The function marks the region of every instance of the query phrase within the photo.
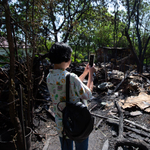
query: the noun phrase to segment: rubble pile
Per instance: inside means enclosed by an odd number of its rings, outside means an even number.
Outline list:
[[[98,78],[102,70],[102,75],[105,71],[105,78],[99,80],[95,86],[95,90],[98,94],[97,101],[99,102],[95,106],[91,111],[93,115],[97,118],[101,118],[101,120],[96,122],[96,129],[99,125],[99,129],[103,129],[104,124],[102,123],[102,119],[107,125],[114,126],[112,130],[111,128],[112,133],[112,137],[117,137],[114,144],[113,148],[117,150],[120,146],[123,149],[139,149],[143,150],[150,149],[150,123],[149,115],[150,109],[150,74],[148,73],[139,74],[134,70],[127,70],[127,72],[123,72],[118,70],[114,70],[98,68],[96,76]],[[109,147],[105,145],[108,142],[105,141],[103,147]],[[110,140],[109,138],[106,140]]]
[[[112,150],[112,146],[115,149],[121,148],[126,150],[131,149],[140,149],[145,150],[150,148],[150,81],[150,74],[148,73],[139,74],[134,70],[128,70],[124,72],[117,70],[111,70],[110,65],[96,65],[96,72],[94,75],[94,83],[93,98],[88,101],[88,105],[91,112],[95,118],[95,130],[103,129],[103,127],[108,125],[111,129],[111,134],[106,141],[102,141],[103,145],[102,146]],[[33,84],[33,109],[33,123],[32,127],[33,129],[32,148],[41,147],[41,150],[45,145],[47,139],[48,141],[48,137],[57,135],[55,128],[55,121],[53,112],[53,108],[49,94],[46,84],[46,78],[49,69],[54,67],[46,61],[44,62],[39,62],[34,66],[32,79],[34,79]],[[2,133],[4,129],[7,129],[11,127],[10,123],[9,112],[8,114],[9,106],[8,100],[9,92],[9,66],[0,68],[0,133]],[[19,85],[21,84],[23,88],[24,94],[24,103],[26,103],[27,89],[26,82],[27,84],[27,73],[26,64],[22,63],[16,63],[15,83],[16,91],[16,103],[18,103],[18,109],[19,107]],[[73,62],[67,70],[75,73],[79,76],[84,70],[86,63],[78,64],[74,63]],[[109,141],[113,141],[110,145]],[[88,77],[87,75],[86,81]]]

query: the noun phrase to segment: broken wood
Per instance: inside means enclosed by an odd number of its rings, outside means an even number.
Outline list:
[[[117,138],[123,138],[123,113],[117,101],[115,101],[115,104],[118,110],[119,114],[119,137]]]
[[[102,149],[103,150],[108,150],[109,146],[109,143],[108,138],[104,143]]]
[[[130,59],[131,55],[130,53],[128,56],[124,57],[119,60],[117,60],[117,64],[123,63],[128,59]]]
[[[147,144],[143,141],[139,140],[137,142],[137,138],[136,140],[128,140],[123,137],[123,114],[121,109],[118,103],[117,102],[116,100],[115,103],[117,107],[119,114],[120,117],[119,122],[119,136],[115,145],[115,150],[118,150],[118,147],[123,146],[121,147],[128,146],[132,146],[140,148],[141,150],[145,149],[143,150],[148,150],[148,148]]]
[[[130,72],[128,71],[127,71],[124,77],[121,81],[116,87],[113,92],[115,92],[120,86],[128,76]]]
[[[145,137],[149,137],[150,139],[150,134],[148,134],[148,133],[141,130],[136,129],[132,127],[132,128],[128,126],[124,125],[123,127],[126,129],[134,132]],[[106,121],[111,124],[119,125],[119,123],[116,119],[116,122],[115,120],[107,119]]]
[[[147,144],[143,141],[139,140],[138,139],[134,140],[120,139],[120,141],[119,139],[115,146],[115,150],[118,150],[118,147],[121,146],[126,146],[124,145],[128,146],[131,146],[138,147],[138,150],[149,150],[149,148]]]
[[[90,113],[97,105],[96,103],[93,107],[92,105],[92,108],[89,109]]]
[[[52,120],[55,122],[55,115],[51,109],[49,108],[50,109],[43,108],[47,111],[46,112],[50,114]]]
[[[140,125],[141,124],[136,123],[127,119],[124,119],[125,122],[129,123],[139,128],[145,130],[145,131],[150,132],[150,129],[146,128],[145,126]],[[98,114],[91,113],[93,116],[100,117],[100,118],[108,119],[112,121],[119,121],[118,117],[114,116],[115,118],[109,118],[109,117],[106,117]],[[116,119],[115,118],[116,118]]]
[[[150,85],[150,80],[144,76],[140,74],[138,75],[141,76],[141,77],[146,79],[147,83],[149,83]]]
[[[42,116],[40,115],[36,115],[40,117],[40,120],[41,118],[44,122],[48,122],[49,120]]]
[[[41,78],[39,82],[39,86],[41,84],[44,78],[45,72],[44,74],[44,70],[41,77]]]
[[[51,137],[49,137],[46,141],[46,142],[42,150],[48,150],[48,148],[50,143]]]
[[[38,98],[34,99],[34,101],[39,101],[44,102],[48,102],[48,100],[42,99],[36,99]]]
[[[102,118],[101,120],[98,120],[100,121],[96,124],[95,129],[96,131],[103,120]]]
[[[4,72],[2,68],[0,66],[0,69],[2,72],[7,78],[8,79],[9,79],[8,75]]]
[[[39,137],[41,139],[44,137],[40,134],[39,134],[37,130],[33,130],[33,133]]]

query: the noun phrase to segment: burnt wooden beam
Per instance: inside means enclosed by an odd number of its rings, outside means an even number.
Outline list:
[[[119,114],[119,137],[117,138],[123,138],[123,113],[120,106],[119,105],[117,101],[115,101],[115,104],[118,110]]]
[[[98,104],[96,104],[90,108],[89,111],[91,112]]]
[[[146,128],[146,127],[136,123],[127,119],[124,119],[124,121],[133,125],[145,131],[150,132],[150,129]],[[106,119],[113,121],[119,121],[118,117],[112,118],[111,118],[97,114],[91,113],[93,116]],[[115,120],[115,118],[116,118],[116,119]]]
[[[150,138],[150,134],[144,131],[137,129],[136,129],[132,127],[132,128],[128,126],[125,125],[124,128],[126,129],[134,132],[145,137],[146,137]],[[116,120],[107,119],[106,121],[111,124],[114,124],[119,126],[119,121],[118,120],[114,121]]]
[[[124,77],[121,81],[116,87],[112,93],[116,91],[124,81],[128,76],[130,72],[127,71]]]
[[[0,68],[0,69],[5,76],[9,79],[8,75],[4,72],[2,68]]]
[[[95,128],[95,130],[97,130],[103,120],[104,119],[100,119],[96,125]]]
[[[148,144],[145,143],[145,142],[138,139],[134,140],[120,139],[119,139],[116,144],[115,146],[115,150],[118,150],[119,145],[120,146],[125,146],[123,145],[130,146],[138,147],[138,150],[149,150],[149,148]]]
[[[51,109],[48,109],[44,108],[49,115],[50,115],[52,120],[55,122],[55,115]]]
[[[118,122],[119,128],[119,135],[117,140],[115,144],[115,150],[118,150],[118,147],[123,146],[121,147],[128,146],[132,146],[140,148],[138,149],[141,150],[148,150],[149,148],[148,149],[148,144],[147,144],[143,141],[138,139],[132,140],[125,139],[123,136],[123,113],[120,106],[119,105],[117,101],[115,101],[115,104],[118,110],[120,118],[119,119],[119,124]]]

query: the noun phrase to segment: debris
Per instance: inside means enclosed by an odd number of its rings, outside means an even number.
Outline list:
[[[106,109],[107,108],[110,107],[114,105],[114,103],[110,101],[106,101],[108,102],[101,102],[101,104],[103,107],[104,105]]]
[[[90,113],[97,105],[98,104],[94,104],[94,106],[93,106],[89,109]]]
[[[142,112],[140,111],[133,111],[135,112],[130,112],[131,117],[132,116],[135,116],[142,115]]]
[[[124,73],[122,71],[116,70],[112,70],[112,72],[109,72],[110,76],[110,78],[116,79],[120,79],[120,80],[124,79]]]
[[[109,146],[109,143],[108,138],[104,143],[102,149],[103,150],[108,150]]]
[[[140,139],[136,140],[138,139],[134,140],[129,140],[123,137],[123,127],[124,129],[123,125],[124,127],[123,122],[123,113],[120,106],[119,105],[117,101],[115,101],[115,103],[117,107],[119,114],[120,118],[119,119],[119,135],[117,141],[115,145],[115,150],[117,150],[119,146],[123,146],[121,147],[128,146],[133,146],[141,149],[148,150],[148,145],[143,141],[138,140]]]
[[[114,126],[112,126],[111,131],[111,133],[113,137],[117,137],[117,133]]]
[[[49,113],[53,121],[55,121],[55,115],[51,109],[50,107],[49,109],[43,108],[45,109],[47,113]]]
[[[104,82],[99,85],[98,86],[99,89],[102,90],[103,90],[113,87],[113,84],[110,82]]]
[[[42,150],[47,150],[49,146],[51,138],[50,136],[46,141],[46,144],[45,142],[44,146]]]
[[[133,125],[147,132],[150,132],[150,129],[146,128],[146,127],[135,122],[131,121],[127,119],[122,120],[125,121],[125,122]],[[111,121],[117,123],[119,121],[118,118],[119,117],[112,118],[100,115],[99,114],[91,113],[93,116],[106,119],[107,121]]]
[[[128,76],[129,75],[129,71],[127,71],[124,77],[125,78],[122,78],[121,82],[118,84],[114,90],[114,92],[117,90],[124,81]]]
[[[99,121],[96,125],[95,130],[97,130],[103,120],[102,118],[100,121],[99,119]]]
[[[114,101],[116,101],[122,109],[122,129],[124,138],[118,142],[118,150],[124,150],[123,145],[130,142],[131,145],[136,147],[136,145],[132,144],[132,141],[126,140],[131,138],[140,139],[140,143],[143,139],[146,143],[150,143],[150,130],[148,112],[150,112],[150,73],[139,75],[135,70],[124,72],[117,70],[113,70],[109,65],[105,64],[105,69],[100,66],[98,67],[94,77],[94,81],[93,96],[90,100],[86,101],[88,103],[89,109],[91,113],[94,117],[95,131],[97,135],[99,130],[103,131],[107,140],[102,142],[104,142],[103,149],[112,149],[113,141],[116,141],[116,136],[118,136],[118,131],[120,116],[119,118],[118,109],[114,106]],[[41,67],[45,63],[40,63],[40,64],[41,72],[34,72],[33,75],[34,79],[33,90],[36,93],[33,93],[33,101],[35,105],[33,112],[34,117],[33,120],[33,124],[35,129],[34,133],[36,142],[40,139],[41,145],[43,144],[43,150],[50,145],[46,144],[53,141],[49,138],[45,137],[45,130],[48,137],[46,129],[49,128],[50,132],[56,130],[52,128],[55,127],[55,116],[52,110],[52,103],[46,84],[46,76],[49,70],[42,70],[47,67]],[[10,104],[8,102],[7,104],[9,88],[8,90],[9,82],[9,69],[4,69],[0,68],[0,102],[1,106],[0,114],[1,122],[3,129],[10,121],[8,114],[8,109],[4,109]],[[23,99],[26,100],[27,95],[26,79],[27,81],[27,71],[26,64],[17,63],[15,68],[22,68],[17,70],[15,75],[16,83],[16,88],[19,82],[21,83],[24,89],[25,94]],[[75,73],[79,76],[83,72],[85,65],[73,64],[68,69],[68,71]],[[15,103],[19,106],[19,101],[16,96]],[[87,85],[87,77],[83,82]],[[110,128],[107,127],[107,122],[112,127]],[[108,142],[109,138],[112,140],[110,143]],[[43,129],[38,132],[38,128]],[[46,140],[47,140],[45,144],[42,141]],[[140,88],[144,88],[141,92]],[[38,114],[42,112],[42,116]],[[106,135],[110,133],[110,137]],[[39,71],[39,66],[36,70]],[[47,115],[43,115],[44,112]],[[43,128],[43,124],[45,125]],[[100,129],[96,131],[96,129]],[[38,136],[38,140],[36,140]]]
[[[129,108],[133,108],[131,107],[137,106],[142,110],[147,111],[145,112],[150,112],[149,110],[150,110],[150,109],[148,109],[146,108],[150,107],[150,95],[149,95],[144,92],[140,92],[138,96],[132,96],[126,99],[123,104],[121,103],[118,104],[124,109]]]

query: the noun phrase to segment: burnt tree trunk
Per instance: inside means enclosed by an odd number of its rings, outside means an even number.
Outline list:
[[[13,42],[12,33],[11,27],[12,27],[11,23],[10,12],[9,7],[7,1],[3,1],[3,5],[5,9],[6,24],[7,34],[7,39],[9,44],[10,58],[10,77],[9,75],[10,79],[9,92],[9,103],[12,103],[9,106],[9,111],[11,120],[14,125],[15,111],[15,101],[14,103],[15,99],[15,85],[14,81],[15,73],[15,51]]]
[[[15,52],[13,39],[12,34],[13,30],[12,32],[12,27],[10,13],[9,6],[7,0],[3,0],[2,4],[4,7],[5,11],[6,23],[7,35],[7,39],[9,44],[10,58],[10,74],[9,83],[10,81],[9,88],[9,112],[11,120],[18,134],[17,138],[18,148],[20,150],[24,150],[23,142],[22,137],[22,130],[20,121],[18,117],[15,116],[17,116],[15,108],[15,96],[16,92],[15,87],[15,80],[14,82],[15,76]]]

